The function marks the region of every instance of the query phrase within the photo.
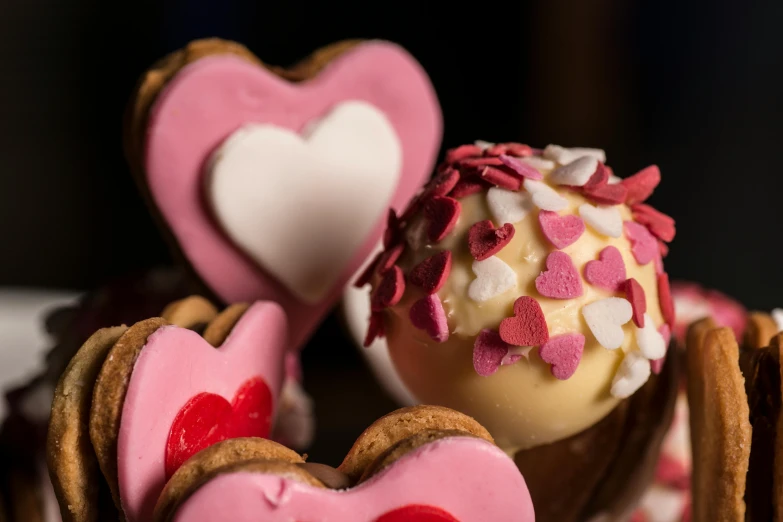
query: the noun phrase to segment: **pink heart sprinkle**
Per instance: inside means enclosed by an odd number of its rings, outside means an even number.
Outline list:
[[[562,249],[572,244],[579,239],[585,230],[585,225],[582,219],[576,215],[559,216],[556,212],[544,210],[539,211],[538,219],[544,236],[558,249]]]
[[[461,211],[461,206],[458,200],[448,197],[443,197],[437,196],[428,200],[425,206],[425,214],[429,220],[428,235],[430,241],[434,243],[439,242],[447,236],[455,226]]]
[[[478,375],[486,377],[493,374],[498,370],[509,350],[510,345],[503,341],[497,332],[487,329],[483,329],[477,337],[474,344],[473,357],[473,366]]]
[[[415,302],[410,309],[409,316],[414,327],[426,331],[431,338],[437,342],[444,342],[448,339],[449,335],[448,325],[446,315],[441,302],[437,294],[431,294]]]
[[[498,156],[505,166],[509,168],[519,175],[525,178],[535,180],[542,180],[544,175],[532,166],[514,157],[503,154]]]
[[[644,328],[645,321],[644,316],[646,312],[646,299],[644,291],[641,285],[635,280],[635,279],[631,278],[624,282],[626,298],[631,303],[633,312],[632,318],[637,327]]]
[[[395,265],[384,274],[380,282],[371,295],[371,307],[373,311],[380,311],[388,307],[396,305],[401,299],[405,290],[405,279],[401,268]]]
[[[644,226],[632,221],[624,221],[625,236],[630,240],[632,253],[637,262],[641,265],[645,265],[660,255],[657,241],[653,235]]]
[[[579,274],[570,257],[567,253],[556,251],[549,254],[546,260],[547,271],[542,272],[535,280],[536,289],[544,296],[556,299],[568,299],[578,297],[583,294],[583,288]]]
[[[413,284],[419,286],[429,294],[435,293],[443,286],[449,275],[452,262],[452,255],[450,251],[446,250],[437,253],[421,262],[412,269],[409,275],[409,281]]]
[[[585,338],[582,334],[576,333],[571,333],[550,338],[548,341],[539,347],[539,355],[543,361],[551,365],[551,372],[554,377],[560,380],[567,380],[574,374],[581,360],[584,348]]]
[[[584,274],[585,278],[590,285],[597,286],[612,291],[619,291],[626,279],[626,270],[622,256],[618,249],[613,246],[606,246],[599,254],[599,259],[591,261],[585,264]]]

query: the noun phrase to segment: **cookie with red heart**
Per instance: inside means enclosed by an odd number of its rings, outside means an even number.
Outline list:
[[[189,521],[234,520],[238,522],[256,520],[339,520],[347,522],[465,522],[485,520],[516,520],[530,522],[534,520],[533,507],[524,480],[511,459],[494,444],[485,429],[469,417],[442,407],[422,406],[396,411],[377,421],[361,435],[338,468],[304,462],[296,455],[291,455],[271,441],[244,439],[222,442],[195,455],[176,472],[165,488],[156,507],[154,521]],[[251,449],[236,450],[243,443]]]
[[[172,324],[164,318],[152,318],[128,326],[100,329],[79,349],[61,378],[55,391],[47,443],[47,458],[54,487],[64,520],[97,520],[112,515],[99,511],[101,490],[109,489],[116,511],[127,521],[149,520],[157,497],[168,479],[191,455],[219,441],[239,437],[269,437],[285,376],[285,359],[288,348],[286,316],[276,303],[258,302],[251,305],[237,304],[210,318],[211,310],[202,306],[201,314],[180,316],[180,323],[192,327],[197,321],[208,320],[202,333]],[[177,305],[167,311],[170,317],[177,317]]]
[[[344,41],[322,48],[292,69],[267,65],[239,43],[213,39],[195,41],[161,60],[143,75],[129,105],[125,141],[126,154],[144,195],[179,257],[211,293],[225,303],[266,299],[280,304],[291,319],[289,329],[292,345],[299,348],[334,304],[349,281],[382,238],[389,205],[399,212],[429,176],[439,148],[442,130],[441,110],[429,78],[413,57],[397,45],[382,41]]]

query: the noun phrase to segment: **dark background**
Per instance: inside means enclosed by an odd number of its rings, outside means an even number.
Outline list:
[[[783,304],[780,253],[783,121],[783,1],[710,1],[548,0],[508,3],[365,2],[352,7],[340,2],[182,1],[85,1],[3,0],[0,4],[0,224],[0,285],[90,289],[133,271],[170,263],[169,253],[135,189],[121,150],[121,116],[136,79],[156,59],[196,38],[215,36],[241,41],[268,63],[289,65],[329,42],[352,37],[389,39],[404,45],[428,70],[441,101],[445,120],[444,148],[478,139],[605,148],[613,170],[624,177],[653,162],[661,167],[664,180],[650,202],[678,220],[678,234],[665,265],[672,278],[694,280],[737,297],[750,308],[769,309]],[[356,352],[345,339],[337,318],[331,317],[304,354],[307,388],[317,396],[321,438],[313,453],[334,464],[363,426],[391,407],[366,373]]]

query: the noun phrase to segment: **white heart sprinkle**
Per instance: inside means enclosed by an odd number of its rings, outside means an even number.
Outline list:
[[[530,194],[526,192],[515,192],[496,187],[491,187],[487,193],[487,202],[491,213],[495,221],[498,226],[507,223],[515,224],[523,220],[534,207],[534,205]]]
[[[565,209],[568,205],[568,200],[559,195],[556,191],[543,182],[525,179],[523,183],[524,188],[531,194],[533,202],[537,207],[543,210],[558,211]]]
[[[553,161],[543,158],[539,156],[529,156],[527,157],[521,158],[521,161],[535,168],[540,171],[548,171],[554,169],[556,165]]]
[[[608,180],[608,184],[617,184],[622,182],[624,180],[623,179],[613,174],[609,176]]]
[[[549,181],[558,185],[579,186],[584,186],[596,171],[598,167],[598,160],[591,156],[583,156],[567,164],[556,169],[549,177]]]
[[[586,223],[597,232],[603,235],[617,238],[621,237],[623,230],[623,223],[621,214],[616,206],[594,206],[586,203],[579,207],[579,214]]]
[[[543,150],[543,157],[556,161],[562,165],[567,164],[582,156],[592,156],[603,163],[607,162],[605,153],[602,149],[578,147],[572,148],[565,148],[554,144],[550,144]]]
[[[475,140],[474,145],[482,149],[483,150],[485,150],[495,145],[496,144],[491,142],[480,140]]]
[[[517,285],[517,276],[512,268],[499,258],[494,255],[484,260],[473,262],[472,269],[477,278],[471,282],[468,288],[468,297],[477,302],[483,302],[503,293]]]
[[[778,331],[783,331],[783,309],[779,308],[771,310],[771,315],[776,324]]]
[[[624,338],[624,332],[622,326],[631,319],[633,312],[631,304],[627,299],[616,297],[610,297],[587,304],[582,309],[582,313],[592,333],[600,345],[608,349],[617,349],[622,345]]]
[[[663,337],[648,314],[644,314],[644,328],[640,328],[636,327],[635,337],[640,351],[647,359],[654,360],[664,357],[666,350],[666,343]]]
[[[629,397],[646,383],[651,373],[650,362],[641,353],[635,352],[629,352],[625,356],[617,371],[613,380],[610,392],[614,397],[623,399]]]

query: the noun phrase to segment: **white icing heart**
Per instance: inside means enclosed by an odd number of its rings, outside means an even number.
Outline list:
[[[591,156],[583,156],[565,165],[558,168],[549,176],[549,181],[558,185],[579,186],[584,186],[596,171],[598,166],[598,160]]]
[[[648,314],[644,314],[644,327],[640,328],[636,327],[635,334],[636,340],[640,351],[647,359],[654,360],[662,358],[666,352],[666,343],[663,337],[658,330]]]
[[[501,226],[506,223],[515,224],[523,220],[534,207],[534,205],[530,194],[526,192],[516,192],[496,187],[493,187],[488,190],[486,198],[491,213],[497,226]]]
[[[548,171],[554,169],[556,165],[553,161],[543,158],[539,156],[529,156],[527,157],[521,158],[521,161],[535,168],[540,171]]]
[[[623,231],[623,220],[618,208],[615,206],[595,206],[585,203],[579,207],[579,213],[584,222],[600,234],[611,237],[620,238]]]
[[[612,383],[610,393],[615,397],[623,399],[629,397],[646,383],[651,373],[651,368],[649,360],[640,353],[634,351],[626,354],[616,373]]]
[[[587,304],[582,309],[582,313],[589,328],[600,345],[608,349],[617,349],[622,345],[624,338],[624,331],[622,326],[631,319],[633,312],[631,303],[627,299],[616,297],[610,297]]]
[[[583,156],[591,156],[605,164],[606,158],[605,151],[601,149],[580,147],[566,148],[556,145],[550,144],[543,150],[543,157],[549,159],[553,160],[563,165],[565,165]]]
[[[568,205],[568,201],[557,193],[556,191],[543,182],[529,179],[525,179],[523,183],[524,188],[531,194],[533,202],[537,207],[543,210],[555,211],[556,212],[565,209]]]
[[[499,258],[495,256],[493,256],[481,261],[474,261],[472,265],[472,269],[477,278],[471,282],[468,288],[468,294],[469,298],[477,302],[483,302],[488,300],[507,291],[516,286],[517,282],[517,276],[512,268]]]
[[[316,303],[326,296],[387,207],[397,185],[402,163],[402,151],[400,141],[387,117],[376,107],[361,101],[346,101],[337,105],[322,119],[310,123],[302,134],[270,124],[250,124],[236,131],[219,148],[213,156],[207,181],[207,190],[216,218],[232,241],[260,265],[277,278],[298,298],[308,303]]]

